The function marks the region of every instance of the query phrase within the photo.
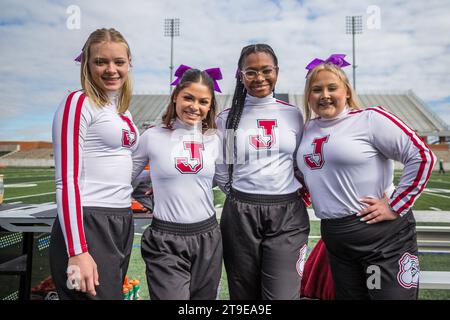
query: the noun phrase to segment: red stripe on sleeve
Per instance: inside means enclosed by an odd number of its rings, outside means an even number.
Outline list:
[[[431,159],[430,167],[429,167],[425,181],[422,185],[419,191],[408,200],[398,211],[401,214],[404,210],[412,205],[415,199],[423,190],[430,176],[432,169],[434,166],[434,160],[432,156]]]
[[[70,217],[68,199],[68,191],[67,170],[68,144],[67,146],[68,121],[71,103],[73,96],[76,92],[72,92],[67,98],[64,110],[62,122],[61,137],[61,165],[62,187],[62,206],[64,222],[65,232],[67,240],[68,251],[70,256],[74,256],[73,237],[70,226]]]
[[[401,129],[404,133],[408,135],[415,146],[419,149],[419,153],[421,157],[422,161],[420,165],[416,176],[411,186],[407,188],[390,203],[391,206],[394,206],[401,200],[405,197],[413,190],[418,186],[422,177],[424,173],[424,169],[427,162],[425,151],[430,151],[427,150],[418,143],[417,138],[410,132],[405,129],[406,125],[398,121],[389,113],[383,109],[383,112],[379,109],[375,108],[370,108],[366,110],[372,110],[388,118]],[[413,202],[417,195],[421,193],[424,188],[427,181],[431,173],[432,166],[434,161],[431,155],[431,163],[425,180],[418,192],[410,197],[405,203],[397,212],[397,213],[401,214],[401,212],[410,206]]]
[[[75,114],[74,125],[73,139],[74,161],[74,184],[77,218],[77,222],[80,244],[83,252],[87,251],[86,243],[83,226],[81,204],[79,186],[78,182],[79,158],[79,141],[80,119],[82,106],[86,97],[83,93],[79,98],[77,102]]]

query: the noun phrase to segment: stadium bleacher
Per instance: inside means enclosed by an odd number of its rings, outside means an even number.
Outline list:
[[[20,150],[20,146],[17,144],[13,142],[11,144],[7,144],[6,142],[1,143],[0,141],[0,158],[9,154],[11,154]]]
[[[0,158],[0,166],[9,166],[32,167],[54,167],[53,149],[47,148],[39,148],[30,150],[18,151],[12,152]]]
[[[53,150],[48,148],[43,148],[41,149],[36,149],[24,151],[20,151],[12,153],[7,157],[4,158],[11,159],[52,159],[53,157]]]
[[[400,118],[410,127],[417,131],[418,134],[423,137],[439,137],[439,141],[444,141],[450,137],[450,129],[447,124],[430,110],[424,102],[411,91],[406,92],[384,93],[373,93],[359,94],[360,101],[363,107],[382,106]],[[149,126],[157,124],[161,122],[161,118],[166,109],[169,102],[170,96],[166,94],[134,94],[131,101],[130,110],[133,116],[133,120],[141,133],[146,130]],[[5,146],[5,142],[0,142],[0,165],[7,166],[53,166],[53,159],[51,147],[51,143],[42,143],[31,146],[30,143],[26,151],[23,146],[7,154],[14,145]],[[303,95],[294,93],[278,93],[276,98],[297,106],[303,113]],[[443,143],[432,149],[438,157],[444,159],[444,163],[450,163],[450,153],[448,144]],[[232,94],[216,94],[218,105],[218,113],[225,108],[230,108],[232,101]]]
[[[443,120],[442,120],[429,109],[424,102],[419,99],[412,91],[408,91],[400,93],[387,93],[365,94],[358,94],[363,107],[382,106],[400,118],[410,127],[417,131],[420,136],[450,136],[450,130]],[[145,128],[147,124],[152,124],[159,123],[160,119],[166,108],[169,101],[169,95],[134,95],[131,102],[130,111],[132,113],[134,121],[141,130]],[[297,106],[298,106],[303,113],[303,95],[294,93],[286,94],[276,94],[276,98]],[[217,94],[217,99],[220,111],[231,106],[232,95],[228,94]]]
[[[445,141],[446,137],[450,137],[450,129],[446,123],[430,110],[425,103],[410,90],[404,92],[364,93],[358,95],[361,104],[364,108],[376,106],[381,106],[396,115],[406,123],[409,127],[414,129],[421,137],[442,137]],[[169,95],[162,95],[140,94],[138,95],[133,95],[130,108],[133,118],[141,133],[149,126],[157,124],[161,122],[161,118],[167,107],[169,100]],[[303,113],[303,94],[289,93],[277,93],[276,98],[299,107]],[[448,144],[436,147],[432,146],[433,152],[446,163],[450,163],[450,153]],[[218,113],[224,109],[231,106],[233,96],[230,94],[217,94],[216,97],[218,104]],[[402,166],[396,163],[396,169],[400,169]]]

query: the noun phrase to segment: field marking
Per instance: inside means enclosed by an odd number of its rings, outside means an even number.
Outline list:
[[[425,192],[438,193],[449,193],[450,195],[450,189],[434,188],[425,188],[424,190]]]
[[[37,175],[24,176],[20,175],[12,176],[4,174],[4,178],[12,179],[21,178],[28,178],[45,177],[54,178],[54,175],[45,175],[35,176]]]
[[[40,170],[32,170],[34,171],[28,170],[2,170],[6,173],[20,173],[31,174],[42,173],[53,172],[56,170],[52,169],[44,169]],[[0,171],[2,171],[1,169],[0,167]]]
[[[6,184],[5,183],[4,188],[21,188],[36,187],[37,185],[38,184],[30,183],[18,183],[16,184]]]
[[[435,183],[446,184],[450,184],[450,182],[448,181],[439,180],[435,180],[430,179],[427,183]]]
[[[425,191],[422,193],[429,195],[438,196],[436,197],[441,197],[445,198],[450,199],[450,196],[443,195],[430,192],[425,192]]]
[[[434,207],[429,207],[431,210],[436,211],[443,211],[441,209]]]
[[[54,194],[57,192],[49,192],[47,193],[35,194],[33,195],[23,196],[8,198],[3,199],[6,201],[7,200],[11,200],[27,198],[40,196]]]
[[[437,180],[430,180],[432,179],[428,180],[428,183],[432,182],[437,183],[450,184],[450,183],[449,181]]]
[[[41,183],[53,182],[56,180],[54,179],[51,180],[45,180],[25,182],[20,182],[9,184],[5,184],[5,188],[6,187],[10,186],[9,187],[22,184],[32,184],[32,183],[36,184]]]

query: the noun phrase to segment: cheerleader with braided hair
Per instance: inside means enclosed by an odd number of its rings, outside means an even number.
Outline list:
[[[301,278],[309,229],[309,221],[306,209],[299,195],[300,184],[294,177],[294,164],[295,154],[301,138],[303,119],[298,108],[274,98],[274,90],[279,71],[278,60],[272,48],[266,44],[256,44],[243,47],[238,63],[237,81],[231,108],[219,114],[216,121],[219,133],[224,141],[224,155],[225,163],[216,167],[216,181],[220,188],[227,193],[221,219],[221,229],[223,238],[224,260],[228,278],[230,299],[298,299]]]

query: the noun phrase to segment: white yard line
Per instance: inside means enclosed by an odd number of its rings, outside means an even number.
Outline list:
[[[428,195],[432,195],[434,196],[446,198],[450,199],[450,196],[443,195],[434,193],[426,192],[424,191],[423,193]]]
[[[7,201],[5,200],[11,200],[27,198],[40,196],[54,194],[57,192],[47,192],[49,193],[44,193],[31,195],[15,197],[10,198],[6,198],[3,200]]]
[[[428,180],[428,183],[432,182],[437,183],[450,184],[450,183],[449,181],[435,180],[430,180],[432,179]]]
[[[54,179],[50,180],[43,180],[37,181],[23,182],[11,183],[5,184],[5,187],[9,187],[7,186],[12,185],[29,184],[33,184],[46,182],[53,182],[56,180]]]
[[[27,178],[44,177],[54,177],[54,175],[31,175],[27,176],[19,175],[12,175],[4,174],[3,173],[4,177],[11,179],[16,178]]]

